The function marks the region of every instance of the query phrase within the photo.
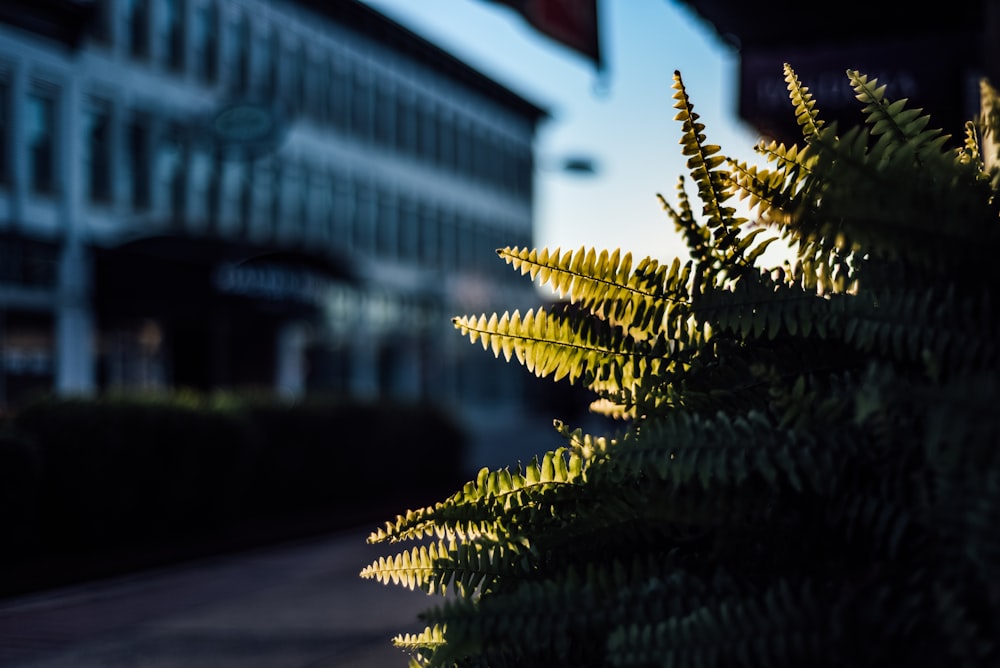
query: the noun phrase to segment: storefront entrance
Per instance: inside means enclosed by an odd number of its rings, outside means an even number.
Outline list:
[[[101,389],[188,387],[199,390],[228,389],[274,389],[279,379],[290,376],[281,366],[298,364],[282,348],[282,331],[291,325],[306,325],[321,318],[323,300],[329,285],[351,279],[348,270],[324,259],[298,252],[280,252],[217,240],[174,237],[155,237],[95,252],[95,294],[98,322],[98,382]]]

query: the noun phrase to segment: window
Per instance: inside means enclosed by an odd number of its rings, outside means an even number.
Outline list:
[[[370,183],[359,183],[357,206],[353,220],[354,225],[353,236],[355,248],[367,253],[374,253],[374,228],[377,215],[377,204],[373,187]]]
[[[456,269],[458,265],[457,250],[457,231],[455,225],[454,213],[446,210],[442,210],[439,215],[440,225],[440,248],[441,256],[440,260],[441,268],[445,271],[452,271]]]
[[[435,134],[437,141],[437,160],[442,167],[454,169],[454,141],[450,119],[439,113],[434,117],[435,129]]]
[[[455,148],[456,158],[455,162],[457,171],[468,177],[472,176],[473,163],[472,146],[472,137],[471,130],[467,123],[460,123],[455,130]]]
[[[93,35],[96,40],[105,44],[109,43],[111,39],[111,21],[113,0],[97,0],[94,4],[93,31]]]
[[[397,107],[395,117],[397,128],[397,137],[398,145],[403,153],[415,154],[417,150],[417,129],[415,104],[412,98],[400,92],[396,97]]]
[[[249,205],[244,206],[244,195],[250,180],[249,169],[249,163],[243,155],[234,152],[225,156],[220,165],[221,171],[222,206],[223,208],[221,217],[227,224],[231,223],[242,228],[245,224],[245,213],[249,213]]]
[[[84,113],[84,130],[85,134],[83,163],[85,177],[87,181],[87,197],[91,203],[108,203],[111,199],[111,116],[109,103],[95,100]]]
[[[393,105],[391,93],[387,86],[381,85],[376,87],[375,126],[375,138],[378,143],[385,146],[392,146],[394,142],[394,132]]]
[[[49,194],[55,191],[55,162],[54,158],[55,142],[55,101],[53,96],[38,92],[30,94],[27,98],[27,110],[26,126],[29,190],[36,193]]]
[[[355,136],[366,140],[372,138],[372,93],[370,83],[362,73],[356,72],[353,78],[351,129]]]
[[[263,86],[263,92],[266,98],[273,99],[279,95],[279,75],[280,55],[281,51],[278,32],[273,29],[267,36],[260,41],[260,60],[263,64],[264,69]]]
[[[279,230],[282,223],[282,202],[283,166],[280,160],[274,160],[271,172],[270,195],[269,201],[270,217],[269,224],[272,231]]]
[[[295,52],[292,69],[293,86],[292,95],[292,105],[297,114],[301,115],[305,113],[306,109],[308,90],[307,81],[307,74],[308,62],[305,45],[299,45]]]
[[[149,43],[148,39],[149,21],[149,13],[148,0],[126,0],[125,27],[125,34],[129,56],[137,58],[144,58],[149,56]]]
[[[437,153],[434,120],[434,113],[431,107],[420,106],[417,117],[418,121],[419,150],[421,157],[428,162],[435,162]]]
[[[437,267],[440,260],[439,252],[440,232],[438,226],[439,220],[434,209],[427,203],[420,205],[418,222],[419,228],[419,259],[422,264],[429,268]]]
[[[10,116],[10,86],[7,80],[0,78],[0,183],[7,183],[10,179],[10,154],[11,142],[10,135],[11,131]]]
[[[250,53],[249,49],[250,33],[249,21],[244,15],[235,23],[229,24],[230,39],[229,46],[229,63],[233,69],[231,79],[231,87],[234,92],[241,94],[246,93],[250,84],[251,72]]]
[[[397,259],[397,208],[395,200],[391,192],[380,188],[378,196],[379,200],[379,216],[376,228],[376,254],[387,259]]]
[[[355,191],[353,182],[348,174],[334,174],[335,187],[334,210],[334,243],[336,247],[348,249],[353,248],[350,236],[350,222],[353,216],[356,203]]]
[[[417,209],[415,202],[408,198],[400,198],[399,211],[398,239],[400,258],[406,261],[415,261],[418,256],[418,246],[419,240],[417,234],[418,230]]]
[[[172,71],[179,72],[183,70],[184,64],[184,24],[183,20],[184,14],[184,0],[162,0],[163,16],[163,50],[166,66]]]
[[[197,77],[204,83],[214,83],[217,79],[218,69],[217,65],[218,53],[217,40],[218,18],[217,10],[214,4],[210,2],[201,6],[197,12],[194,35],[194,52]]]
[[[342,130],[347,131],[350,126],[350,75],[346,68],[341,64],[334,61],[330,63],[330,82],[328,95],[329,99],[328,107],[331,121],[334,125]]]
[[[129,199],[134,210],[140,211],[148,209],[150,205],[151,176],[150,125],[148,118],[141,114],[137,114],[127,123],[126,134],[128,165]]]

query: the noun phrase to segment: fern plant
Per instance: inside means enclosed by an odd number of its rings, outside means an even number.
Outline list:
[[[414,666],[1000,666],[1000,524],[999,313],[993,305],[1000,224],[997,92],[982,81],[982,112],[955,143],[905,100],[891,100],[886,86],[856,71],[847,71],[865,122],[844,131],[824,122],[811,93],[786,64],[784,75],[803,140],[798,146],[761,142],[762,167],[728,159],[707,138],[678,72],[673,75],[674,100],[696,201],[681,178],[675,202],[662,205],[689,247],[690,258],[663,264],[616,251],[500,249],[499,256],[516,271],[552,288],[572,306],[457,318],[454,325],[473,343],[557,381],[583,384],[595,393],[592,409],[620,419],[621,429],[598,435],[556,422],[565,444],[529,462],[486,471],[442,502],[398,516],[371,534],[369,542],[412,545],[365,567],[361,576],[441,596],[422,614],[427,630],[394,638]],[[761,266],[764,250],[780,238],[794,253],[778,266]],[[753,221],[737,215],[739,197],[747,200]]]

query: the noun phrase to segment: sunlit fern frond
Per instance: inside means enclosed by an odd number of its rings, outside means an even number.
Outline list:
[[[482,468],[475,479],[466,483],[461,490],[433,506],[410,511],[370,533],[368,543],[393,542],[419,539],[430,536],[452,539],[473,540],[483,537],[494,538],[525,519],[517,513],[528,508],[534,509],[546,507],[558,499],[558,489],[579,484],[583,478],[590,455],[585,455],[580,448],[569,447],[548,451],[519,466],[512,471],[508,468],[493,470]]]
[[[618,250],[611,252],[580,248],[578,252],[518,249],[510,247],[498,250],[500,257],[514,268],[542,285],[550,285],[559,297],[569,297],[570,303],[626,331],[638,341],[654,338],[661,327],[664,317],[687,306],[691,263],[683,265],[677,260],[667,266],[648,256],[633,266],[631,252],[622,256]]]
[[[754,149],[770,163],[775,163],[775,168],[770,170],[748,165],[744,162],[732,162],[733,174],[732,189],[740,199],[748,199],[752,210],[756,207],[762,223],[776,226],[783,238],[790,236],[790,230],[784,226],[789,220],[791,213],[797,210],[804,190],[810,183],[811,166],[815,159],[809,146],[793,145],[789,147],[773,141],[768,143],[762,142]]]
[[[566,378],[571,383],[581,381],[588,387],[617,389],[631,386],[648,373],[656,374],[671,363],[668,356],[670,342],[664,337],[648,341],[635,339],[627,332],[600,319],[575,317],[570,313],[540,308],[530,310],[522,316],[518,311],[476,317],[462,316],[453,320],[456,327],[473,342],[480,342],[485,350],[491,350],[498,358],[501,354],[508,360],[515,358],[529,371],[540,377],[551,377],[556,381]]]
[[[393,584],[431,594],[445,594],[451,591],[460,596],[471,596],[490,589],[500,579],[516,579],[531,574],[533,558],[530,548],[518,540],[494,540],[482,538],[468,541],[438,541],[416,546],[387,557],[383,556],[363,569],[359,575],[364,579],[371,579],[386,584]]]
[[[736,245],[740,228],[746,221],[736,216],[736,209],[725,204],[732,195],[730,188],[730,174],[726,168],[727,160],[721,153],[721,147],[706,142],[705,127],[701,122],[688,95],[679,72],[675,71],[673,87],[676,113],[675,120],[680,121],[682,126],[681,146],[683,155],[687,157],[688,173],[695,183],[705,222],[712,234],[712,252],[724,264],[728,258],[730,249]]]
[[[417,668],[429,665],[435,652],[447,645],[446,628],[440,624],[426,627],[422,632],[400,634],[392,638],[392,644],[407,653],[411,656],[410,668]]]
[[[815,100],[807,87],[802,84],[792,67],[787,62],[783,64],[784,77],[795,117],[797,123],[807,144],[818,137],[825,124],[819,115]]]

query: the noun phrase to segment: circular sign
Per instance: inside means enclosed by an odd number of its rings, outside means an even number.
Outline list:
[[[265,106],[245,103],[228,106],[216,114],[212,122],[212,129],[220,140],[231,143],[254,143],[267,140],[275,130],[276,122],[273,112]]]

